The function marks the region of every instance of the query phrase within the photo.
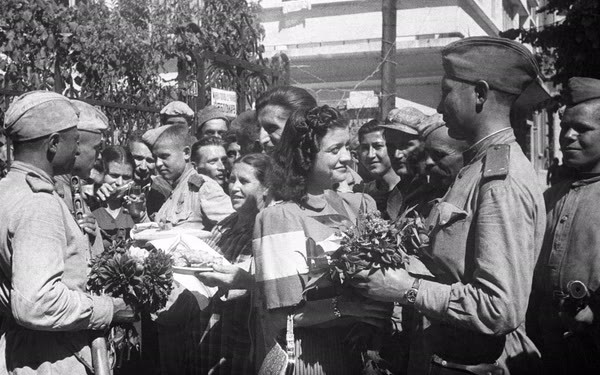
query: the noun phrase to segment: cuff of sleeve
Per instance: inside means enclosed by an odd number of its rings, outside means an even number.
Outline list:
[[[92,300],[92,314],[90,320],[89,327],[87,328],[94,330],[102,330],[107,328],[110,324],[112,320],[114,312],[114,308],[112,298],[107,296],[91,296]]]
[[[418,292],[414,307],[420,312],[429,317],[440,320],[444,320],[444,316],[448,308],[452,286],[426,280],[422,280]]]

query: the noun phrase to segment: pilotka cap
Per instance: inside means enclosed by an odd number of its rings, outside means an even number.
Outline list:
[[[31,91],[20,96],[15,99],[6,111],[4,121],[5,134],[14,141],[25,141],[40,138],[64,130],[76,127],[78,123],[79,111],[67,97],[50,91]]]
[[[144,133],[142,137],[142,141],[146,144],[151,148],[152,148],[158,139],[164,132],[170,128],[176,125],[164,125],[157,128],[149,130]]]
[[[78,130],[90,132],[99,134],[108,129],[109,122],[107,117],[97,108],[87,103],[80,101],[76,100],[72,100],[73,105],[80,111],[79,120],[77,126]]]
[[[572,106],[589,100],[600,99],[600,80],[586,77],[574,77],[569,79],[566,91],[567,104]]]
[[[442,59],[444,71],[446,77],[474,84],[480,80],[485,80],[492,89],[520,96],[515,104],[529,108],[551,98],[542,81],[538,64],[534,56],[525,46],[518,42],[503,38],[487,37],[470,37],[451,43],[442,50]]]

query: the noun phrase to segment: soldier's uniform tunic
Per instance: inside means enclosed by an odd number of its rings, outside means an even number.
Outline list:
[[[72,214],[74,214],[73,207],[73,196],[71,188],[71,175],[60,175],[54,177],[56,191],[63,199],[67,207]],[[94,238],[86,234],[88,241],[91,255],[94,256],[101,254],[104,250],[104,248],[100,228],[97,224]],[[92,211],[85,200],[83,200],[84,209],[86,213],[92,213]]]
[[[545,211],[542,193],[536,182],[536,173],[516,142],[511,128],[506,128],[483,139],[464,153],[465,165],[448,192],[433,210],[428,220],[432,244],[431,253],[434,263],[432,270],[436,277],[435,282],[422,280],[414,307],[432,321],[420,338],[412,342],[409,373],[426,373],[432,353],[447,360],[463,364],[498,363],[506,373],[530,373],[540,357],[534,345],[525,335],[524,324],[535,263],[541,246],[545,223]]]
[[[161,208],[156,214],[154,221],[159,222],[170,223],[174,226],[194,226],[209,231],[213,228],[216,223],[222,220],[234,212],[229,196],[226,194],[218,183],[208,177],[200,175],[189,165],[177,181],[173,190]]]
[[[88,329],[104,329],[111,323],[113,312],[113,303],[110,297],[91,296],[85,292],[89,254],[87,240],[64,203],[55,190],[54,181],[43,171],[31,165],[16,161],[5,179],[0,182],[0,278],[0,311],[2,315],[2,325],[0,341],[0,374],[57,374],[86,375],[85,363],[91,366],[90,337]]]

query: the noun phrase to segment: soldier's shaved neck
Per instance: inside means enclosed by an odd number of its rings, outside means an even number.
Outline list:
[[[14,160],[30,164],[42,170],[51,176],[58,175],[57,170],[61,172],[65,168],[70,169],[74,161],[74,155],[69,165],[56,167],[55,163],[56,149],[57,145],[67,137],[73,133],[77,134],[77,128],[71,128],[46,136],[30,140],[17,142],[13,142],[14,154]]]
[[[489,88],[486,81],[479,81],[474,85],[474,89],[476,97],[476,102],[474,110],[473,122],[470,136],[468,140],[471,145],[493,133],[510,126],[510,121],[511,107],[516,99],[516,95],[506,93]]]

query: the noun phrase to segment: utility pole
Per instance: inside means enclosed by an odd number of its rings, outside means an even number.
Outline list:
[[[381,55],[383,61],[381,71],[381,84],[380,119],[383,120],[386,118],[388,112],[395,107],[396,87],[396,66],[395,62],[396,48],[395,44],[396,40],[396,20],[397,16],[396,7],[396,0],[382,0],[382,51]]]

